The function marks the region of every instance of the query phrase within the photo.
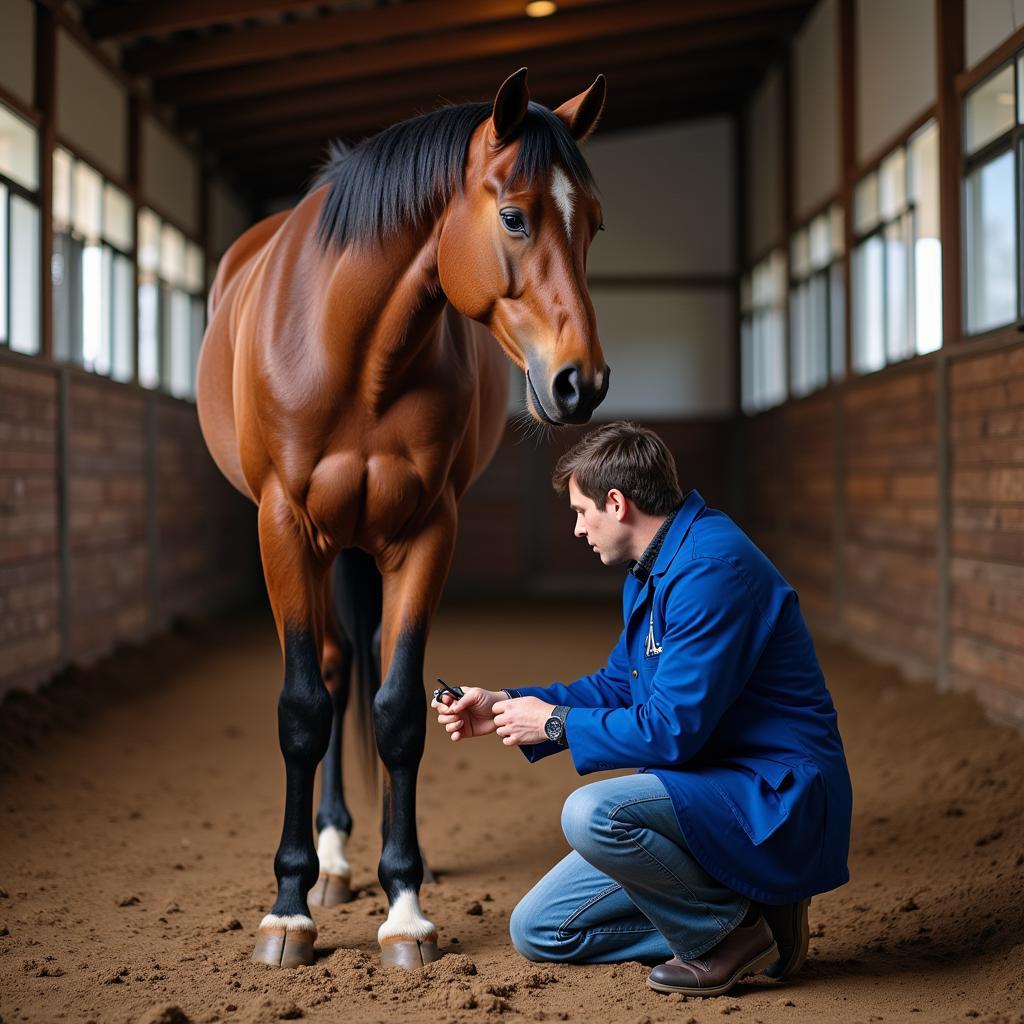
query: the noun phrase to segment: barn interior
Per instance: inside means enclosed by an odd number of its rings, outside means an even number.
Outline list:
[[[489,1012],[635,1020],[737,1012],[737,1019],[1021,1020],[1024,906],[1023,747],[1024,675],[1024,0],[447,0],[4,0],[0,5],[0,695],[8,846],[0,856],[1,1013],[9,1020],[143,1020],[177,1005],[185,1020],[331,1018],[345,999],[360,1019],[485,1019]],[[331,956],[302,980],[264,980],[241,956],[267,897],[281,780],[273,714],[281,667],[265,602],[253,506],[226,483],[207,454],[196,416],[194,378],[217,261],[245,228],[303,196],[333,138],[350,144],[443,103],[488,99],[516,68],[527,67],[532,98],[553,107],[606,74],[609,100],[598,131],[582,147],[601,194],[606,226],[589,251],[588,282],[613,383],[593,422],[627,418],[653,426],[674,451],[682,484],[732,516],[795,587],[837,700],[858,788],[853,884],[820,902],[818,947],[803,995],[761,986],[733,1012],[734,998],[670,1009],[648,992],[634,999],[594,970],[530,981],[501,943],[514,898],[561,848],[557,801],[579,780],[564,764],[539,783],[506,757],[430,742],[423,786],[443,883],[458,888],[449,922],[451,978],[385,985],[378,994],[330,978],[362,970],[372,930],[352,915],[336,921]],[[492,465],[463,501],[456,554],[427,668],[469,682],[482,670],[497,684],[579,676],[601,662],[615,638],[621,578],[571,535],[572,515],[549,483],[554,462],[582,431],[526,431],[521,380],[509,394],[507,431]],[[382,912],[372,882],[374,797],[358,798],[367,914]],[[535,786],[509,837],[486,814],[495,796]],[[445,825],[451,780],[476,770],[459,836]],[[66,850],[75,834],[92,860],[85,874]],[[227,834],[249,830],[259,841],[237,852]],[[175,797],[179,758],[196,767]],[[519,865],[501,874],[502,842]],[[89,878],[85,902],[67,887]],[[963,981],[965,949],[978,969]]]

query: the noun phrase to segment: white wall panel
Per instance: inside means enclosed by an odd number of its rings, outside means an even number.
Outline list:
[[[1024,25],[1024,0],[965,0],[965,51],[966,67],[971,68]]]
[[[592,169],[602,201],[606,231],[598,234],[589,253],[590,273],[639,275],[732,272],[735,268],[732,131],[728,118],[714,118],[612,135],[602,139],[599,133],[584,146],[584,154]]]
[[[57,86],[56,115],[58,136],[65,138],[87,158],[92,157],[100,164],[99,170],[112,174],[122,181],[127,177],[127,145],[128,99],[119,82],[106,71],[85,49],[64,30],[57,30]]]
[[[210,232],[213,255],[220,256],[253,222],[246,204],[221,180],[213,180],[210,189]]]
[[[605,421],[623,417],[643,417],[648,419],[727,415],[733,411],[735,320],[733,299],[726,290],[710,291],[600,287],[591,287],[603,350],[612,373],[610,390],[594,418]]]
[[[781,196],[783,183],[782,94],[781,74],[778,69],[773,69],[756,92],[747,110],[745,125],[747,137],[746,199],[748,215],[746,256],[749,260],[766,251],[770,246],[784,242],[784,231]]]
[[[805,217],[838,191],[840,183],[840,144],[838,78],[838,24],[836,0],[822,0],[811,12],[794,42],[792,55],[794,139],[794,212],[798,219]]]
[[[869,159],[936,101],[935,0],[858,0],[856,7],[857,160]]]
[[[200,174],[198,160],[162,125],[150,117],[143,117],[142,122],[142,162],[141,181],[142,203],[151,202],[171,216],[184,228],[194,235],[198,232]]]
[[[34,58],[35,50],[34,27],[34,5],[28,0],[1,0],[0,5],[0,84],[19,99],[30,105],[34,103]]]

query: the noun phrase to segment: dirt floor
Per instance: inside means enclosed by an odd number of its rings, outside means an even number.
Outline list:
[[[183,632],[141,651],[129,651],[39,697],[8,701],[0,714],[0,1015],[3,1021],[188,1022],[293,1020],[363,1022],[599,1021],[604,1022],[797,1022],[943,1021],[1024,1023],[1024,738],[986,722],[971,700],[904,683],[895,675],[826,645],[820,651],[839,712],[857,793],[850,884],[813,902],[810,960],[794,983],[749,980],[725,997],[701,1000],[654,994],[639,963],[599,967],[537,966],[521,960],[507,941],[507,918],[517,899],[566,849],[557,821],[562,800],[580,782],[566,757],[533,766],[489,738],[453,745],[433,726],[421,778],[421,837],[440,882],[423,890],[424,911],[439,925],[446,957],[415,974],[378,970],[375,934],[386,908],[375,878],[379,845],[376,798],[360,783],[354,744],[349,743],[348,774],[356,827],[350,849],[359,897],[354,903],[318,913],[320,961],[310,968],[279,972],[249,962],[256,926],[274,897],[272,862],[280,825],[283,788],[274,717],[280,665],[269,617],[257,614]],[[541,605],[515,611],[457,607],[441,615],[428,652],[427,677],[497,686],[573,677],[593,668],[618,634],[614,600],[593,611]]]

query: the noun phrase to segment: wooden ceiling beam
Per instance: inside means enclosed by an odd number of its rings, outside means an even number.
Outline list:
[[[346,88],[340,96],[320,90],[289,94],[260,104],[233,105],[215,118],[188,121],[188,127],[199,131],[210,148],[285,124],[334,118],[338,122],[363,115],[366,110],[405,105],[406,117],[448,102],[490,99],[495,87],[493,63],[455,70],[438,78],[436,94],[424,93],[422,75],[367,80]],[[663,37],[653,40],[659,47],[637,54],[627,46],[628,61],[623,61],[623,48],[591,61],[589,53],[579,55],[579,69],[567,54],[558,71],[530,75],[530,94],[544,104],[552,105],[585,88],[596,68],[606,75],[611,95],[657,73],[665,75],[668,42]],[[759,45],[711,53],[699,53],[680,63],[677,73],[680,79],[730,72],[763,71],[772,52]]]
[[[761,36],[787,35],[806,10],[807,0],[771,0],[777,14],[766,13],[765,0],[699,0],[684,5],[675,0],[648,0],[582,12],[567,12],[564,16],[510,26],[506,31],[496,32],[489,26],[452,33],[428,42],[417,38],[340,54],[331,53],[218,72],[208,72],[156,82],[155,91],[159,100],[176,104],[270,93],[322,83],[351,81],[366,77],[404,71],[434,69],[452,63],[487,58],[507,60],[511,70],[520,65],[516,59],[525,51],[577,46],[647,30],[664,31],[692,23],[690,50],[729,44]],[[694,25],[694,10],[720,20]]]
[[[505,21],[527,21],[523,0],[417,0],[393,6],[351,10],[281,25],[264,25],[196,39],[174,40],[156,45],[134,47],[124,55],[127,70],[153,79],[351,47],[377,44],[403,37],[428,35]],[[559,0],[560,12],[609,5],[623,0]]]
[[[177,31],[242,21],[252,18],[271,16],[298,10],[314,10],[323,0],[148,0],[144,3],[123,3],[118,6],[94,6],[84,13],[84,23],[91,36],[98,41],[115,40],[122,41],[148,35],[162,35]]]
[[[210,136],[204,143],[205,148],[222,154],[261,151],[272,145],[318,141],[323,144],[333,137],[349,141],[367,136],[387,126],[414,116],[422,110],[418,99],[407,97],[389,105],[382,105],[369,110],[351,110],[295,119],[274,125],[264,125],[257,130],[247,129]],[[654,100],[665,90],[674,94],[696,92],[728,93],[752,75],[749,69],[741,73],[726,70],[711,73],[706,69],[699,71],[675,70],[656,65],[636,70],[630,79],[622,79],[610,95],[616,102],[627,96],[631,101]],[[530,91],[537,95],[569,96],[569,86],[562,81],[553,80]]]

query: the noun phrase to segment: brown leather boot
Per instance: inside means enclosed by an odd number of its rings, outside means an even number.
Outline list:
[[[778,948],[763,917],[759,917],[755,923],[746,927],[738,926],[716,946],[699,957],[684,961],[676,958],[654,968],[648,979],[648,984],[654,991],[700,996],[715,996],[725,994],[744,976],[760,972],[779,958]]]
[[[798,902],[777,906],[761,905],[760,909],[766,920],[779,948],[779,960],[767,968],[765,972],[769,977],[779,980],[784,980],[797,972],[805,962],[809,940],[808,910],[810,898]]]

